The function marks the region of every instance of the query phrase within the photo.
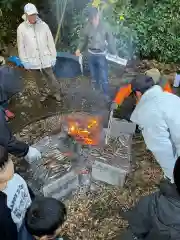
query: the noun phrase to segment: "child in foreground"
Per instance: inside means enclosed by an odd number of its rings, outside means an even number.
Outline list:
[[[30,240],[33,238],[28,233],[25,227],[24,220],[27,208],[31,205],[31,197],[26,183],[22,177],[14,172],[14,165],[12,161],[8,157],[8,153],[6,148],[0,145],[0,240]]]
[[[124,217],[128,220],[129,224],[129,228],[121,235],[120,240],[134,240],[132,239],[140,240],[176,240],[180,239],[180,156],[176,162],[174,168],[173,177],[174,175],[174,184],[172,184],[167,180],[162,181],[160,185],[160,190],[150,195],[141,198],[135,207],[129,211],[123,213]]]
[[[26,227],[29,233],[33,235],[35,239],[40,240],[68,240],[68,238],[64,237],[59,237],[61,227],[66,220],[67,216],[66,208],[64,204],[61,202],[55,199],[46,197],[38,197],[33,201],[26,214]]]

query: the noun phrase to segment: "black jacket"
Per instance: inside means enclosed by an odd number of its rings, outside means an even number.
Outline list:
[[[7,203],[7,198],[6,194],[0,191],[0,240],[18,240],[18,234],[17,227],[13,220],[11,216],[11,210],[8,208]],[[35,197],[35,196],[32,190],[28,187],[28,188],[30,195],[32,201]]]
[[[4,65],[4,66],[0,67],[0,145],[7,147],[9,153],[10,153],[18,157],[22,157],[26,155],[29,149],[28,145],[25,143],[17,140],[12,134],[11,130],[10,130],[5,118],[5,114],[4,110],[1,106],[3,103],[8,101],[8,99],[21,90],[22,86],[21,81],[22,83],[21,77],[18,71],[13,68]]]
[[[16,225],[13,221],[11,215],[11,211],[7,206],[7,195],[0,191],[0,239],[5,240],[17,240],[18,238],[18,234]]]
[[[124,232],[120,238],[122,240],[131,240],[135,239],[142,240],[180,240],[180,196],[176,190],[175,184],[171,184],[166,181],[166,182],[161,183],[160,187],[160,191],[154,193],[148,196],[143,197],[133,209],[125,213],[124,212],[124,217],[128,220],[129,224],[129,228]]]
[[[115,118],[124,119],[128,121],[130,121],[130,119],[131,115],[134,110],[136,106],[136,99],[134,95],[134,93],[131,93],[123,102],[120,107],[115,110],[114,112],[114,116]]]
[[[0,66],[0,104],[1,104],[8,101],[12,96],[21,91],[23,87],[23,82],[20,73],[21,72],[14,68],[9,66],[3,65],[4,66]]]
[[[7,147],[9,153],[14,155],[18,157],[23,157],[28,153],[29,147],[26,143],[18,140],[13,136],[11,130],[10,130],[7,122],[5,118],[5,113],[3,109],[1,107],[0,110],[0,145],[2,145],[5,147]]]

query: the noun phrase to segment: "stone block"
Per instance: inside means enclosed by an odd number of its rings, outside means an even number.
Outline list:
[[[107,164],[101,162],[96,160],[93,165],[92,168],[92,178],[95,180],[105,182],[109,184],[117,186],[121,186],[121,188],[124,184],[125,178],[127,174],[127,171],[123,169]]]
[[[76,190],[78,186],[78,175],[73,171],[70,172],[65,174],[65,175],[58,179],[44,186],[43,189],[44,196],[48,197],[52,197],[58,199],[62,199],[67,197],[67,196],[72,194],[72,192]]]
[[[136,128],[136,124],[130,122],[119,120],[115,118],[112,118],[112,120],[110,128],[110,136],[115,138],[120,136],[121,133],[126,134],[132,134],[130,135],[134,134]]]
[[[108,183],[109,184],[119,186],[123,186],[126,176],[130,171],[131,167],[131,155],[132,135],[128,134],[124,134],[120,133],[117,138],[113,138],[111,137],[108,142],[108,145],[102,150],[92,153],[95,157],[95,161],[92,167],[92,175],[93,179]],[[100,155],[96,153],[102,152],[102,154]]]

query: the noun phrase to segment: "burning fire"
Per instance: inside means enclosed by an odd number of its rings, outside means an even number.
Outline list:
[[[76,113],[77,114],[71,114],[65,117],[64,119],[64,123],[66,127],[66,129],[69,135],[71,136],[77,141],[84,145],[97,145],[100,143],[101,135],[102,130],[101,121],[100,117],[86,114]]]

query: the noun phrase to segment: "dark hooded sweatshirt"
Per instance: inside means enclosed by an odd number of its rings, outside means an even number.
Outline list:
[[[4,66],[0,67],[0,145],[2,145],[7,148],[9,153],[19,157],[22,157],[26,155],[29,149],[28,145],[25,143],[17,140],[12,134],[11,130],[10,130],[5,118],[5,112],[2,106],[2,104],[6,102],[15,94],[20,91],[22,87],[21,82],[21,78],[17,70],[7,66]]]
[[[133,209],[125,213],[124,212],[124,217],[128,220],[129,224],[129,228],[124,232],[120,238],[122,240],[131,240],[135,239],[140,240],[180,240],[180,196],[178,193],[174,184],[171,184],[165,181],[160,184],[160,190],[148,196],[143,197]]]
[[[12,220],[11,214],[11,210],[7,207],[7,195],[0,191],[0,239],[5,240],[17,240],[18,238],[17,228],[15,223]]]
[[[5,118],[5,112],[2,106],[2,104],[7,102],[13,95],[20,91],[21,87],[21,80],[19,75],[17,71],[12,68],[6,66],[2,66],[1,68],[0,66],[0,145],[7,147],[9,153],[19,157],[22,157],[26,155],[29,149],[28,145],[26,143],[19,141],[13,136],[11,131]],[[18,235],[17,228],[16,224],[12,221],[11,211],[8,207],[7,200],[7,196],[4,192],[0,191],[0,240],[18,240]],[[34,195],[30,188],[29,191],[30,194],[32,199],[34,198]]]
[[[18,232],[17,227],[15,223],[12,218],[12,210],[8,207],[7,200],[7,194],[2,191],[0,191],[0,240],[18,240]],[[35,196],[31,189],[28,186],[29,193],[32,201],[35,197]],[[18,186],[14,186],[15,188]],[[21,186],[20,184],[19,186]],[[24,240],[26,240],[25,238]],[[22,195],[22,192],[21,193]]]

